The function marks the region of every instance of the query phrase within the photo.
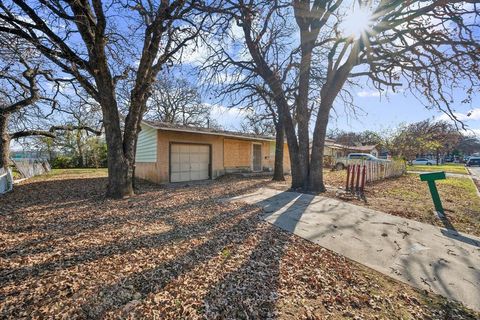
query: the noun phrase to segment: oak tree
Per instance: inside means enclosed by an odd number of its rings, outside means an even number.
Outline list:
[[[205,20],[195,8],[196,0],[165,0],[151,1],[133,0],[117,1],[87,0],[71,1],[46,0],[32,1],[13,0],[0,2],[0,32],[11,34],[21,38],[28,42],[66,74],[73,77],[93,99],[101,105],[108,152],[108,178],[107,197],[120,198],[133,195],[133,179],[135,144],[152,85],[161,69],[178,54],[187,44],[197,37]],[[121,114],[118,93],[118,83],[129,76],[133,79],[125,109],[126,114]]]

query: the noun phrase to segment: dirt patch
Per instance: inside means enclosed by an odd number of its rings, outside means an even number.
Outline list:
[[[214,182],[164,187],[140,182],[136,197],[119,201],[104,200],[106,179],[83,173],[78,176],[70,174],[40,178],[18,185],[15,191],[1,198],[0,231],[0,318],[80,318],[235,319],[243,318],[318,319],[348,317],[401,319],[406,318],[474,318],[478,315],[440,297],[411,288],[302,239],[290,235],[260,220],[258,207],[219,201],[226,197],[253,191],[270,183],[267,178],[243,179],[226,177]]]

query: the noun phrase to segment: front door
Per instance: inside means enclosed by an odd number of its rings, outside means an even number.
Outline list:
[[[258,172],[258,171],[262,171],[262,146],[259,144],[254,144],[253,147],[253,171]]]

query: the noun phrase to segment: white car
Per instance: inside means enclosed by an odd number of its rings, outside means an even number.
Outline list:
[[[435,165],[437,164],[436,160],[429,159],[425,158],[417,158],[411,162],[413,166],[414,165]]]
[[[388,160],[380,159],[370,154],[364,153],[351,153],[346,157],[342,158],[338,158],[336,159],[336,163],[334,168],[337,170],[342,170],[346,168],[348,164],[353,163],[351,162],[356,163],[356,161],[360,160],[361,161],[370,161],[383,163],[387,162],[391,162]]]

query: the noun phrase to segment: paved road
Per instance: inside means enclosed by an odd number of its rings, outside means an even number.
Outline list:
[[[261,205],[265,212],[265,220],[283,229],[345,256],[394,278],[419,288],[433,291],[448,298],[457,300],[480,312],[480,238],[410,220],[329,198],[263,188],[254,193],[233,198],[229,200]]]

